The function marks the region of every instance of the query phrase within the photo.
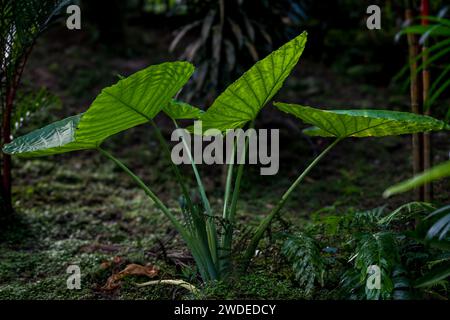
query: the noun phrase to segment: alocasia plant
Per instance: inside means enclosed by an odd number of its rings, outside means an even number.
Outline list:
[[[148,122],[153,125],[166,154],[170,156],[169,146],[152,119],[161,111],[173,120],[175,127],[179,119],[200,119],[205,130],[214,128],[224,133],[227,129],[241,128],[249,123],[253,126],[258,113],[274,96],[299,60],[306,43],[306,33],[302,33],[256,64],[224,91],[206,112],[182,102],[171,99],[192,75],[193,67],[185,62],[165,63],[147,68],[103,90],[86,112],[52,124],[16,139],[2,150],[6,153],[21,156],[41,156],[86,149],[96,149],[123,169],[153,201],[171,222],[186,242],[196,262],[200,274],[204,281],[224,278],[230,273],[232,240],[235,225],[237,204],[244,166],[240,164],[235,173],[234,163],[229,164],[224,197],[221,224],[216,227],[216,216],[210,204],[201,177],[190,153],[192,165],[202,205],[194,204],[177,166],[172,166],[183,195],[181,207],[183,218],[177,217],[151,190],[145,183],[119,160],[101,147],[102,142],[110,136],[134,126]],[[312,136],[336,137],[336,141],[323,152],[301,173],[271,212],[259,225],[245,253],[242,269],[247,267],[261,238],[273,219],[281,210],[293,191],[310,171],[337,142],[347,137],[382,136],[445,129],[447,124],[432,118],[404,113],[375,110],[357,110],[327,111],[306,107],[278,103],[277,107],[286,112],[290,113],[317,127],[305,131]],[[218,233],[220,228],[224,230],[223,234]]]

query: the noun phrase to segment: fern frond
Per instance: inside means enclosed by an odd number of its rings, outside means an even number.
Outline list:
[[[292,264],[296,279],[302,287],[304,285],[304,291],[306,295],[310,295],[315,287],[315,283],[318,282],[322,287],[324,284],[325,268],[325,264],[321,255],[320,250],[314,239],[302,233],[297,234],[289,237],[285,242],[283,246],[282,252]]]
[[[404,275],[405,272],[401,272],[399,252],[398,252],[395,234],[388,232],[381,232],[373,234],[362,234],[355,253],[350,260],[354,262],[355,271],[359,272],[359,279],[353,283],[353,291],[359,291],[359,297],[365,293],[365,298],[371,300],[398,298],[406,298],[409,285],[409,283]],[[367,285],[370,275],[368,271],[377,270],[379,279],[379,288],[372,288]],[[349,280],[351,280],[349,276],[350,272],[343,275],[343,281],[350,285]],[[353,280],[357,280],[354,276]]]
[[[383,215],[384,214],[385,206],[380,207],[369,210],[356,212],[353,216],[353,217],[352,224],[351,222],[352,227],[364,226],[364,227],[376,225]]]

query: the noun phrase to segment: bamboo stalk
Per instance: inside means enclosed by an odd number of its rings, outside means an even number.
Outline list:
[[[411,112],[418,114],[422,114],[422,100],[420,88],[421,88],[421,78],[417,76],[418,62],[417,64],[416,58],[419,53],[419,48],[417,36],[411,33],[407,33],[410,71],[410,85],[411,107]],[[423,134],[418,133],[412,135],[413,161],[413,174],[416,175],[423,171]],[[408,21],[412,21],[414,16],[411,1],[406,1],[405,19]],[[415,197],[417,201],[424,201],[424,187],[418,187],[415,192]]]
[[[425,106],[429,97],[430,79],[430,72],[427,65],[428,60],[427,45],[427,41],[425,41],[422,47],[423,56],[422,61],[424,68],[422,72],[422,76],[423,90],[422,92],[423,104]],[[426,170],[431,167],[431,138],[430,133],[424,133],[423,138],[423,169]],[[428,19],[423,18],[429,16],[429,0],[421,0],[421,14],[422,18],[421,23],[424,26],[428,25]],[[432,186],[431,182],[424,185],[424,201],[428,202],[432,201]],[[429,115],[430,113],[430,107],[424,109],[424,114]]]

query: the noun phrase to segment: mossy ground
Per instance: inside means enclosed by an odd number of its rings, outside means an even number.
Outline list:
[[[300,299],[306,297],[294,278],[289,266],[279,253],[280,242],[266,238],[262,246],[262,255],[256,260],[248,274],[224,282],[202,285],[194,275],[193,263],[182,240],[164,217],[126,175],[96,152],[88,151],[52,157],[27,160],[14,159],[14,205],[16,212],[13,222],[3,227],[0,236],[0,299],[119,299],[248,298]],[[409,136],[381,139],[351,140],[343,142],[323,160],[291,198],[282,219],[275,224],[271,235],[279,230],[292,232],[301,228],[312,215],[324,215],[356,209],[367,209],[386,204],[393,208],[412,199],[411,194],[386,200],[381,197],[382,191],[394,182],[410,176],[410,155]],[[95,56],[90,49],[71,46],[60,39],[52,41],[58,34],[50,34],[39,43],[25,72],[25,81],[36,86],[45,85],[62,99],[64,108],[42,110],[21,129],[22,133],[59,118],[83,111],[102,87],[114,82],[117,74],[128,74],[148,64],[171,59],[163,48],[153,47],[154,54],[138,55],[118,59],[110,53],[98,50]],[[298,173],[328,141],[321,139],[309,140],[300,133],[301,125],[277,113],[269,105],[256,124],[262,126],[270,125],[281,128],[281,167],[277,176],[258,176],[258,168],[250,168],[245,172],[238,212],[238,225],[253,226],[267,213]],[[394,104],[407,111],[407,96],[394,94],[385,88],[376,88],[351,82],[320,66],[303,60],[295,73],[287,82],[278,99],[320,106],[361,107],[385,107]],[[142,126],[115,137],[105,145],[137,172],[171,208],[176,208],[179,192],[171,174],[169,163],[163,156],[149,126]],[[110,275],[129,263],[158,265],[160,269],[159,278],[187,280],[200,288],[201,292],[197,297],[183,289],[158,285],[141,288],[134,286],[146,278],[127,277],[120,289],[110,292],[101,289]],[[219,207],[222,195],[220,167],[203,167],[202,171],[212,203]],[[82,275],[82,290],[68,290],[66,267],[72,264],[80,265]],[[442,161],[450,145],[443,134],[436,134],[435,162]],[[336,283],[315,292],[314,298],[333,297]],[[156,34],[150,33],[143,41],[151,46],[161,42]],[[438,191],[443,189],[443,183],[436,186],[436,202],[445,202],[447,195]],[[115,257],[120,257],[118,264],[111,263]],[[345,250],[339,258],[347,259]],[[157,121],[165,126],[164,118]],[[182,169],[189,174],[189,167]]]

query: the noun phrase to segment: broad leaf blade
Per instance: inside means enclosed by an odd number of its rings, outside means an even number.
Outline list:
[[[437,236],[439,237],[439,240],[443,240],[447,235],[450,230],[450,213],[447,214],[434,223],[432,227],[429,230],[427,234],[427,238],[431,239]]]
[[[447,161],[432,168],[412,178],[405,181],[399,183],[387,189],[383,194],[384,197],[388,197],[392,195],[405,192],[413,189],[436,180],[444,178],[450,176],[450,161]]]
[[[203,129],[205,130],[214,128],[223,131],[230,129],[241,128],[249,121],[253,120],[264,106],[278,91],[282,86],[285,80],[297,63],[304,49],[308,33],[304,32],[303,33],[273,52],[265,58],[257,63],[251,68],[240,78],[232,84],[217,98],[211,106],[201,117]]]
[[[49,155],[84,149],[96,148],[107,138],[117,133],[146,122],[153,118],[170,100],[172,96],[176,94],[189,78],[193,71],[193,66],[185,62],[174,62],[151,66],[119,81],[114,85],[103,89],[86,112],[49,125],[43,128],[16,139],[2,149],[6,153],[18,155],[26,157]]]
[[[174,62],[151,66],[124,79],[112,86],[104,89],[84,115],[79,125],[79,130],[77,133],[77,140],[88,141],[92,141],[100,144],[103,140],[112,135],[148,121],[161,111],[162,107],[168,103],[172,96],[174,96],[187,81],[191,75],[194,69],[192,65],[186,62]]]
[[[94,148],[96,144],[88,143],[79,143],[75,141],[75,135],[76,129],[83,114],[79,114],[53,123],[42,128],[34,131],[26,135],[16,138],[12,143],[8,144],[3,148],[3,152],[8,154],[25,156],[30,157],[61,153],[70,151]]]
[[[189,104],[179,101],[173,99],[165,106],[163,108],[164,113],[172,119],[174,120],[189,119],[198,119],[204,111]]]
[[[368,137],[372,136],[376,137],[385,136],[407,134],[437,130],[449,129],[449,126],[444,122],[431,117],[404,112],[381,110],[323,110],[300,105],[280,103],[274,103],[280,110],[293,115],[307,123],[315,126],[304,131],[307,135],[315,136],[345,138],[348,137]]]

